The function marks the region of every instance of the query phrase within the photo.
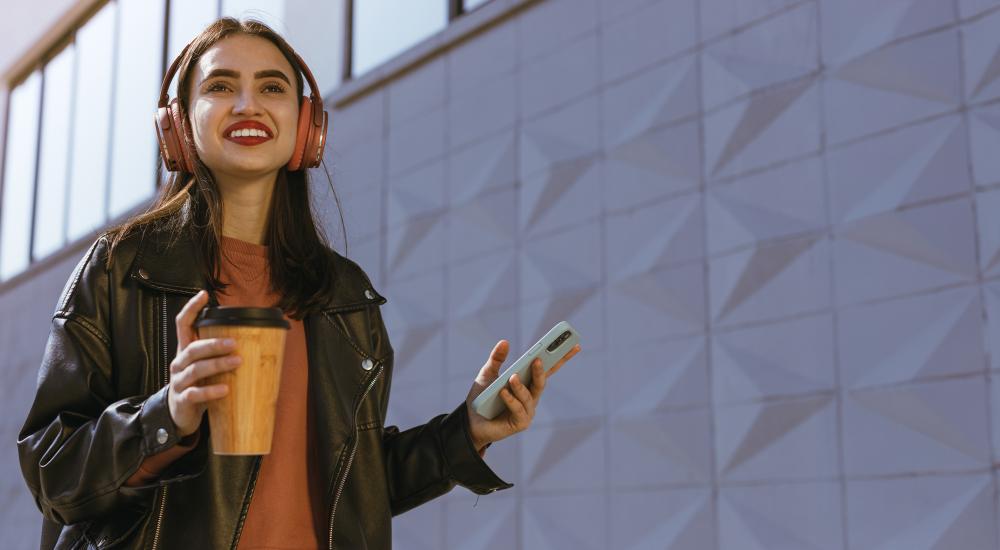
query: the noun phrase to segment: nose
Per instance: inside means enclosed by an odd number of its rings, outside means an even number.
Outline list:
[[[256,96],[252,87],[243,87],[241,92],[237,96],[233,109],[233,114],[250,114],[255,113],[259,110],[258,99]]]

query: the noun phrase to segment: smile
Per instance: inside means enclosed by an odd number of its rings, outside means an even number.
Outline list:
[[[242,145],[256,145],[273,139],[259,130],[249,130],[245,129],[235,131],[226,136],[226,139],[235,143]]]

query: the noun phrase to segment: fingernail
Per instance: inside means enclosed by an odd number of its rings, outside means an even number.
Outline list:
[[[243,359],[239,356],[231,356],[226,359],[226,362],[231,365],[236,365],[241,363]]]
[[[235,345],[235,340],[231,338],[227,338],[223,340],[223,344],[226,346],[231,346]]]

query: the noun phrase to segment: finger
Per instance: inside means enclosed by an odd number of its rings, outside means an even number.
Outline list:
[[[528,414],[529,418],[532,418],[534,413],[534,401],[531,393],[521,380],[521,378],[517,373],[511,376],[510,385],[515,395],[520,401]]]
[[[185,304],[175,318],[178,344],[178,353],[186,347],[191,342],[196,339],[196,333],[192,325],[198,313],[207,302],[208,294],[205,290],[201,290]]]
[[[481,370],[478,377],[480,383],[489,384],[499,376],[499,368],[506,359],[509,352],[509,340],[501,339],[494,347],[487,361]]]
[[[530,418],[522,403],[512,394],[509,388],[506,387],[501,390],[500,395],[511,414],[509,421],[515,429],[520,430],[526,429],[530,423]]]
[[[218,356],[222,356],[230,353],[236,349],[235,341],[230,338],[208,338],[193,341],[179,353],[171,364],[171,373],[177,373],[182,371],[189,365],[200,360]]]
[[[195,405],[222,398],[228,394],[229,387],[224,384],[217,384],[206,386],[192,386],[178,394],[178,401],[183,404],[188,405]]]
[[[182,391],[190,386],[198,385],[200,381],[211,376],[236,369],[241,364],[242,360],[238,355],[227,355],[229,356],[219,357],[193,362],[186,368],[176,375],[173,384],[175,391]]]
[[[530,389],[533,400],[537,401],[543,393],[546,382],[547,374],[543,371],[542,360],[538,359],[532,363],[532,377]]]
[[[571,350],[558,361],[556,363],[547,373],[547,376],[552,376],[556,372],[570,359],[578,353],[581,349],[580,344],[576,344]]]

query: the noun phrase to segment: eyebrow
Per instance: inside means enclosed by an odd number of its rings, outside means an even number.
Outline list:
[[[291,84],[287,76],[279,70],[273,69],[254,72],[255,79],[259,79],[271,77],[279,78],[288,84],[291,85]],[[239,78],[240,74],[238,71],[227,69],[215,69],[208,74],[202,81],[203,83],[213,78],[220,77],[224,77]]]

